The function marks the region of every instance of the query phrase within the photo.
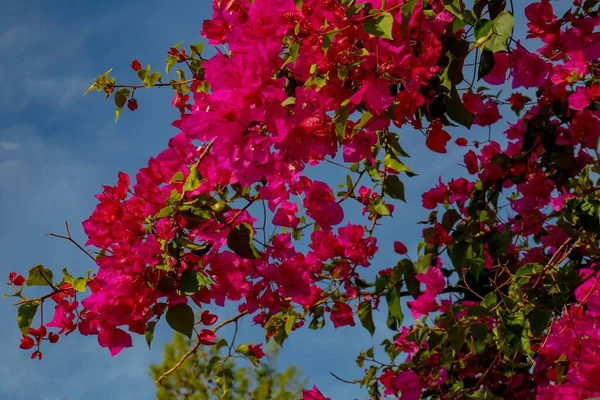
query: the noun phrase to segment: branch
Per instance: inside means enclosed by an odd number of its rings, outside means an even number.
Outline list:
[[[42,302],[46,299],[57,294],[62,293],[66,291],[71,289],[72,288],[64,289],[56,289],[55,287],[54,292],[35,298],[27,299],[23,299],[19,301],[13,303],[13,306],[15,306],[31,302],[39,301]]]
[[[70,231],[69,226],[67,221],[65,221],[67,236],[50,233],[46,235],[58,238],[67,240],[74,244],[76,246],[96,263],[96,259],[86,250],[78,243],[72,238]]]
[[[197,341],[192,348],[189,349],[174,366],[165,372],[165,373],[155,380],[155,384],[160,384],[160,382],[179,368],[185,361],[188,357],[195,353],[200,346],[201,345],[200,341]],[[237,322],[237,321],[248,313],[247,311],[243,311],[235,316],[224,321],[212,329],[212,332],[215,333],[223,327],[233,322]]]

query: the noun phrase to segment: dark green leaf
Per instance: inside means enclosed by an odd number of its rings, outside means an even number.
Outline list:
[[[358,316],[362,324],[369,332],[373,336],[375,331],[375,327],[373,322],[372,311],[372,306],[370,301],[365,301],[359,305],[358,312]]]
[[[155,320],[147,323],[145,330],[145,338],[148,345],[149,349],[151,349],[151,344],[153,340],[154,336],[154,332],[156,324]]]
[[[451,13],[457,17],[462,20],[464,11],[464,5],[462,1],[463,0],[443,0],[444,7]]]
[[[457,123],[470,129],[474,121],[475,116],[466,109],[455,86],[453,86],[451,91],[451,95],[448,102],[446,111],[449,118],[450,118]]]
[[[194,321],[194,314],[192,309],[189,305],[185,304],[178,304],[173,306],[172,306],[167,310],[166,317],[167,322],[171,328],[177,332],[181,333],[191,339],[193,331]]]
[[[453,265],[457,272],[462,273],[462,270],[465,266],[465,262],[467,253],[471,247],[470,243],[464,241],[460,241],[453,244],[450,256]]]
[[[496,258],[502,255],[507,253],[509,246],[511,242],[511,237],[510,233],[511,229],[509,225],[505,230],[501,232],[493,232],[490,236],[488,240],[489,251],[492,258]]]
[[[163,276],[158,282],[157,284],[157,288],[160,292],[165,293],[169,293],[174,289],[175,285],[175,281],[173,277],[168,275],[167,276]]]
[[[202,273],[200,271],[196,271],[192,269],[186,269],[181,275],[179,289],[183,294],[188,295],[192,295],[197,293],[204,287],[210,284],[210,280]]]
[[[448,332],[448,338],[452,349],[456,352],[458,352],[466,342],[466,333],[464,328],[456,326],[451,326]]]
[[[398,320],[398,323],[401,325],[403,321],[404,317],[401,307],[400,300],[397,292],[395,288],[389,288],[386,294],[386,299],[388,306],[388,311],[391,316]]]
[[[442,218],[442,225],[447,229],[451,229],[455,226],[454,225],[456,222],[461,220],[461,216],[460,215],[457,211],[453,209],[449,209],[449,210],[445,212]]]
[[[531,314],[531,326],[532,332],[534,336],[542,336],[548,327],[550,320],[552,316],[552,312],[548,311],[544,311],[540,310],[535,312]]]
[[[493,316],[493,315],[487,308],[480,306],[477,305],[469,307],[468,314],[470,316],[476,317]]]
[[[242,258],[251,259],[259,259],[261,256],[253,243],[253,227],[247,223],[243,223],[238,226],[230,230],[227,239],[227,244],[229,248]]]
[[[494,53],[489,50],[483,50],[480,57],[478,71],[478,80],[482,79],[489,74],[492,70],[495,64]]]
[[[405,195],[405,190],[403,182],[399,178],[398,176],[394,175],[387,175],[384,180],[384,190],[390,197],[406,202]]]

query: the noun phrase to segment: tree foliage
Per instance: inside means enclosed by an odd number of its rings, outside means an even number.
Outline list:
[[[93,336],[114,355],[132,345],[131,333],[145,334],[150,345],[155,325],[165,322],[175,330],[197,340],[191,350],[215,344],[217,330],[248,315],[265,330],[265,339],[281,345],[294,331],[323,328],[329,322],[336,328],[360,325],[375,334],[374,310],[385,310],[390,334],[379,350],[362,348],[356,363],[365,374],[349,382],[365,387],[374,400],[382,397],[464,399],[579,399],[600,396],[600,329],[600,251],[599,142],[600,134],[600,34],[597,30],[600,0],[574,0],[566,14],[557,16],[549,0],[530,3],[524,10],[528,37],[516,41],[513,2],[488,0],[287,0],[213,0],[213,18],[203,22],[202,36],[219,51],[205,58],[202,44],[169,49],[165,73],[180,66],[172,80],[135,60],[131,65],[141,83],[133,85],[118,84],[108,70],[89,87],[114,99],[118,117],[124,106],[136,110],[135,91],[164,85],[175,90],[173,105],[181,112],[168,147],[132,178],[120,172],[115,186],[105,186],[95,210],[83,224],[88,241],[97,271],[77,278],[64,271],[61,277],[42,266],[32,267],[27,278],[15,273],[9,277],[23,338],[20,346],[41,359],[40,345],[73,331]],[[398,261],[379,270],[374,280],[362,274],[379,251],[378,226],[403,209],[406,179],[416,178],[398,131],[424,136],[421,156],[438,163],[449,150],[464,151],[465,175],[446,181],[429,182],[421,206],[430,211],[413,258],[401,242],[386,251]],[[309,173],[312,166],[326,163],[344,172],[338,191]],[[209,304],[238,304],[240,313],[227,321],[205,311],[196,319],[193,310]],[[47,300],[54,303],[54,320],[30,328]],[[253,361],[256,356],[247,345],[235,345],[235,336],[224,344],[235,354]],[[49,294],[36,298],[23,295],[28,286],[47,287]],[[316,388],[304,391],[304,399],[325,399],[325,395]],[[227,391],[227,369],[213,370]],[[407,306],[415,322],[407,326],[402,305]],[[500,128],[503,117],[510,121],[508,129]],[[460,126],[465,132],[451,141]],[[350,212],[357,204],[363,213]]]
[[[202,347],[190,357],[186,359],[176,371],[157,384],[157,400],[209,400],[213,399],[234,400],[287,400],[300,399],[302,388],[305,382],[299,370],[293,365],[281,372],[277,371],[277,357],[278,349],[270,345],[258,367],[246,366],[240,366],[237,358],[226,357],[224,350],[216,345],[211,347]],[[151,376],[155,381],[176,364],[192,345],[192,341],[180,334],[175,334],[171,343],[166,343],[162,364],[153,364],[149,367]],[[212,370],[222,364],[230,371],[231,381],[231,387],[224,393],[215,379],[223,378],[214,375]]]

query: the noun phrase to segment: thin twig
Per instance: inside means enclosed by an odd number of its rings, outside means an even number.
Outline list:
[[[187,351],[176,364],[157,379],[155,380],[155,384],[159,384],[160,382],[179,368],[185,361],[188,357],[195,353],[200,346],[202,342],[197,341],[194,346]],[[222,322],[211,330],[214,334],[223,327],[233,322],[237,322],[237,321],[248,313],[247,311],[243,311],[237,315]]]
[[[46,235],[58,238],[67,240],[74,244],[76,246],[96,263],[96,259],[84,248],[72,238],[70,231],[69,226],[67,221],[65,221],[67,236],[50,233]]]

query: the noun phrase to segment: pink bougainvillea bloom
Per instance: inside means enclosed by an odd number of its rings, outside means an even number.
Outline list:
[[[415,320],[422,316],[430,314],[430,313],[438,310],[439,306],[436,301],[436,295],[432,293],[427,293],[419,295],[416,301],[411,301],[407,302],[407,304],[411,310],[411,314]]]
[[[428,135],[426,141],[426,146],[431,150],[438,153],[447,153],[446,146],[451,137],[442,127],[443,125],[438,121],[433,121],[430,125],[428,131]]]
[[[469,174],[475,174],[479,171],[479,167],[476,154],[471,150],[470,150],[465,154],[464,159],[465,165]]]
[[[394,244],[394,251],[398,254],[402,255],[407,254],[408,250],[406,246],[401,242],[399,241],[395,241]]]
[[[482,95],[478,93],[474,93],[466,92],[462,97],[465,108],[471,113],[475,115],[475,119],[473,123],[476,125],[484,126],[488,126],[493,124],[501,118],[498,107],[495,101],[489,100],[484,103]]]
[[[331,400],[330,398],[326,398],[314,384],[312,390],[303,390],[302,393],[303,395],[302,400]]]
[[[333,323],[335,328],[343,326],[355,326],[352,308],[348,304],[336,301],[330,315],[330,318]]]
[[[298,226],[300,219],[297,217],[298,207],[295,203],[284,201],[277,210],[274,216],[272,221],[273,225],[294,228]]]
[[[203,325],[209,326],[215,324],[218,319],[217,315],[212,314],[207,310],[206,310],[202,312],[201,317],[201,321]]]
[[[212,330],[204,329],[202,330],[201,330],[198,336],[198,341],[203,344],[206,345],[213,345],[217,342],[215,342],[216,338],[216,335]]]
[[[506,80],[506,75],[508,70],[510,66],[510,57],[508,53],[493,52],[494,61],[494,65],[491,71],[485,76],[483,78],[484,81],[491,85],[502,85]]]
[[[463,137],[456,139],[455,142],[458,146],[463,147],[467,146],[468,142],[466,138],[461,138]]]
[[[513,54],[513,82],[512,84],[513,90],[522,86],[528,89],[531,88],[539,88],[545,83],[546,77],[549,71],[549,66],[545,61],[536,54],[527,52],[523,49],[519,47]]]
[[[428,209],[432,209],[436,208],[438,204],[441,204],[448,200],[448,188],[442,183],[440,178],[438,186],[429,190],[422,195],[422,204],[424,208]]]
[[[426,288],[425,292],[433,295],[437,295],[443,291],[445,287],[445,281],[442,273],[440,268],[434,267],[430,267],[425,274],[417,274],[416,279],[420,282],[424,284]]]
[[[251,353],[258,359],[260,359],[266,355],[262,349],[262,342],[261,344],[255,345],[249,345],[248,348]]]
[[[122,349],[128,347],[132,347],[132,337],[126,332],[121,329],[115,327],[110,325],[102,326],[98,335],[98,341],[100,346],[109,348],[111,356],[115,356],[120,353]]]

